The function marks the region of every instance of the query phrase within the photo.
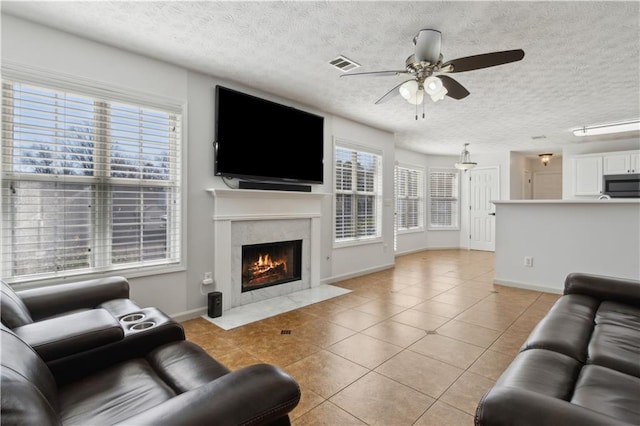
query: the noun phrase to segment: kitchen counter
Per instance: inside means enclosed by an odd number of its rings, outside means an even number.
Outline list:
[[[550,200],[500,200],[490,201],[494,204],[565,204],[640,204],[640,199],[634,198],[616,198],[612,199],[578,199],[560,200],[556,199]]]

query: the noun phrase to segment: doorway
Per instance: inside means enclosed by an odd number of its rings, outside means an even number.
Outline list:
[[[470,232],[469,248],[473,250],[491,251],[495,251],[495,206],[490,201],[500,199],[499,173],[499,167],[487,167],[485,168],[478,168],[470,170],[469,200],[470,212],[470,222],[469,226]]]

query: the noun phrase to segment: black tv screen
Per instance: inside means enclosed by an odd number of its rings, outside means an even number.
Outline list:
[[[323,165],[324,117],[313,114],[220,86],[216,86],[215,131],[215,176],[232,177],[249,180],[298,182],[303,183],[323,183]]]

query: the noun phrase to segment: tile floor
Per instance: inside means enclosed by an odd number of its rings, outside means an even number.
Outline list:
[[[290,416],[293,425],[472,425],[477,402],[511,361],[532,329],[560,295],[543,293],[494,285],[494,253],[458,250],[420,252],[396,258],[395,268],[331,284],[353,290],[347,294],[226,331],[201,318],[183,322],[188,339],[202,346],[213,356],[232,370],[262,362],[278,365],[295,378],[301,386],[302,400]]]

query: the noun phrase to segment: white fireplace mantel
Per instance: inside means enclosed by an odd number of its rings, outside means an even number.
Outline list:
[[[253,220],[299,218],[308,218],[320,216],[322,199],[330,194],[322,193],[285,191],[230,189],[206,189],[214,197],[214,205],[213,220]]]
[[[256,297],[267,298],[272,295],[281,295],[289,288],[292,293],[297,287],[284,285],[276,286],[272,289],[263,289],[263,294],[258,290],[241,295],[241,289],[233,283],[239,280],[231,274],[238,274],[240,271],[232,271],[232,259],[234,247],[232,247],[234,223],[241,221],[279,221],[273,224],[281,227],[288,220],[296,220],[305,219],[309,221],[310,237],[308,252],[309,276],[305,280],[306,287],[315,287],[320,284],[321,226],[322,200],[330,194],[309,192],[230,189],[207,189],[214,199],[213,215],[214,227],[214,278],[216,290],[223,292],[223,311],[251,301]],[[272,293],[276,287],[279,294]]]

